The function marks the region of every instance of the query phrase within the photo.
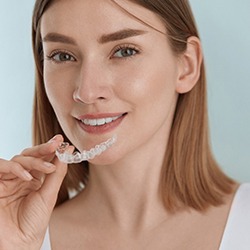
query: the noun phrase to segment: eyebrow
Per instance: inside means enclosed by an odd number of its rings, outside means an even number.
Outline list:
[[[148,32],[146,31],[134,29],[124,29],[113,33],[107,34],[102,35],[98,40],[98,42],[102,44],[114,41],[122,40],[127,38],[142,35]],[[54,33],[49,33],[41,40],[44,42],[48,42],[63,43],[73,45],[77,45],[77,42],[72,38],[68,36],[63,35],[58,33],[52,32]]]
[[[148,32],[146,31],[134,29],[124,29],[110,34],[108,34],[102,35],[98,40],[98,42],[102,44],[114,41],[122,40],[127,38],[137,36],[142,35]]]
[[[76,41],[72,38],[58,33],[49,33],[41,40],[44,42],[54,42],[63,43],[67,44],[76,45]]]

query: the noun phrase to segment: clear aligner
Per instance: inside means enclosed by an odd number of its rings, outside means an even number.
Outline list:
[[[63,142],[58,148],[56,151],[56,155],[61,162],[68,163],[68,164],[73,163],[79,163],[83,161],[86,161],[94,158],[102,153],[112,146],[116,141],[116,136],[113,136],[113,137],[104,142],[100,143],[102,144],[97,145],[89,150],[85,150],[82,152],[75,152],[72,154],[66,152],[67,148],[69,147],[69,143],[67,143]]]

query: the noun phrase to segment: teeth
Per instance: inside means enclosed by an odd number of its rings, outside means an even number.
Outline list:
[[[96,126],[97,122],[97,120],[96,120],[92,119],[94,120],[89,120],[89,125],[92,126]]]
[[[109,123],[113,121],[113,119],[111,118],[106,118],[105,121],[105,123]]]
[[[99,126],[110,123],[113,121],[114,121],[121,117],[123,115],[119,115],[119,116],[105,118],[99,119],[85,119],[81,120],[83,124],[84,123],[86,125],[95,126]]]
[[[104,125],[105,123],[105,119],[98,119],[97,122],[96,126],[97,125]]]

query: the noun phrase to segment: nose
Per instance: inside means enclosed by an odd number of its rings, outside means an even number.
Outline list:
[[[111,80],[108,73],[108,69],[106,71],[102,65],[98,66],[93,64],[88,63],[88,65],[83,65],[80,73],[77,80],[75,89],[73,95],[74,102],[75,101],[80,103],[89,104],[93,104],[99,101],[109,100],[111,97],[112,93],[110,81]]]

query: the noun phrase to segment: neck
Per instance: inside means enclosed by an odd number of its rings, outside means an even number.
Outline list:
[[[151,143],[144,145],[135,152],[130,153],[130,155],[111,166],[104,166],[90,165],[90,173],[88,186],[83,194],[90,207],[95,207],[100,211],[95,211],[97,216],[100,215],[102,219],[106,216],[108,222],[112,221],[121,228],[131,231],[133,229],[137,231],[141,228],[148,228],[153,227],[166,217],[166,212],[160,194],[160,183],[162,167],[165,153],[167,140],[156,138],[156,143]],[[155,156],[155,152],[157,152],[157,159]],[[159,141],[165,142],[165,143],[159,143]]]

